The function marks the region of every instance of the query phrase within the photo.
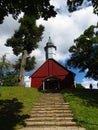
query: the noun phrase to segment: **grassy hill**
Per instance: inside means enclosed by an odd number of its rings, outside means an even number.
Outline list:
[[[41,93],[35,89],[30,88],[16,87],[0,87],[0,130],[14,130],[14,128],[17,129],[25,125],[25,119],[28,117],[33,105],[37,102],[38,102],[40,97],[42,93]],[[80,89],[72,89],[74,90],[69,89],[71,90],[66,90],[62,92],[64,96],[64,100],[70,103],[71,108],[74,114],[75,122],[76,120],[77,124],[86,128],[88,129],[86,130],[98,130],[98,90]]]
[[[91,89],[93,90],[87,89],[75,89],[73,90],[69,90],[63,91],[64,97],[65,100],[69,102],[72,110],[74,114],[75,121],[76,121],[78,125],[83,126],[86,128],[88,129],[86,130],[98,130],[98,90]]]
[[[24,122],[25,120],[29,115],[30,110],[31,111],[33,105],[37,102],[38,102],[41,95],[42,94],[35,89],[19,87],[0,87],[0,130],[14,130],[14,128],[16,129],[21,127],[22,126],[26,124]]]

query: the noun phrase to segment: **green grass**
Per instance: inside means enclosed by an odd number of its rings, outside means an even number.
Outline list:
[[[71,90],[67,90],[63,91],[65,101],[69,102],[74,115],[75,120],[79,126],[83,126],[84,127],[88,130],[98,130],[98,90],[81,89],[80,89],[75,89]]]
[[[33,105],[38,102],[41,95],[41,93],[36,90],[37,89],[18,87],[0,87],[0,130],[15,130],[24,126],[25,124],[25,119],[28,117]],[[75,120],[79,126],[83,126],[84,127],[88,129],[86,130],[98,130],[98,90],[79,89],[74,89],[72,90],[71,89],[63,91],[65,101],[69,102],[72,110],[73,111]]]
[[[26,118],[28,117],[33,105],[38,102],[41,95],[41,93],[35,89],[30,88],[18,87],[0,87],[0,130],[12,130],[17,129],[25,125],[25,123],[24,123]]]

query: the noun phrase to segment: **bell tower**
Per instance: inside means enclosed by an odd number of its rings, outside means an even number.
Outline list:
[[[46,56],[46,60],[51,59],[55,59],[56,53],[56,47],[53,43],[50,36],[49,37],[48,42],[47,42],[45,47],[44,48]]]

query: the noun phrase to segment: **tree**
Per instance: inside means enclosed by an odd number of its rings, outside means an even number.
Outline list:
[[[2,86],[17,86],[18,84],[18,80],[17,73],[14,71],[9,71],[6,73],[7,74],[3,76],[2,79]]]
[[[19,73],[19,77],[20,83],[19,81],[19,86],[24,86],[24,75],[26,66],[26,62],[27,58],[32,51],[33,50],[37,48],[38,46],[37,42],[38,44],[39,40],[40,42],[42,38],[42,34],[44,30],[44,28],[41,24],[38,28],[36,24],[36,20],[34,16],[30,16],[24,15],[25,16],[18,21],[21,23],[21,24],[19,28],[19,30],[15,31],[14,35],[9,39],[7,41],[5,45],[8,46],[12,47],[13,49],[14,54],[17,56],[20,54],[22,54],[21,59],[21,61]]]
[[[82,5],[85,0],[67,0],[67,4],[69,8],[68,8],[70,12],[72,12],[78,9],[78,7]],[[93,9],[94,9],[94,13],[98,15],[98,1],[96,0],[86,0],[91,3],[92,3]]]
[[[34,69],[35,67],[36,61],[35,63],[35,58],[36,57],[32,56],[33,57],[29,56],[26,58],[25,71],[30,71]],[[13,65],[14,71],[15,72],[17,76],[16,75],[18,81],[19,79],[19,74],[21,63],[21,58],[23,57],[21,57],[17,60],[19,61],[15,61],[17,62]]]
[[[11,66],[11,64],[6,58],[6,54],[5,54],[1,57],[0,64],[0,82],[2,82],[2,77],[4,76],[4,72],[8,70]]]
[[[24,12],[25,15],[31,16],[33,15],[37,19],[41,17],[45,19],[46,20],[52,16],[54,17],[56,14],[56,12],[54,10],[54,6],[50,5],[50,0],[27,0],[29,1],[25,0],[15,0],[17,1],[13,0],[0,0],[0,23],[2,23],[6,15],[7,17],[10,14],[12,14],[13,18],[16,19],[17,19],[18,15],[22,12]]]
[[[82,84],[78,83],[76,83],[76,88],[79,89],[85,89],[85,88]]]
[[[86,71],[86,73],[85,77],[91,77],[96,80],[98,80],[98,55],[97,57],[98,53],[98,28],[96,32],[93,30],[96,29],[98,26],[97,24],[97,27],[92,25],[88,29],[84,31],[84,34],[80,35],[80,37],[75,40],[76,45],[73,45],[69,50],[71,53],[72,54],[70,59],[68,60],[67,64],[72,67],[77,68],[81,69],[79,70],[82,71]],[[78,7],[80,7],[83,3],[84,2],[86,1],[84,0],[67,0],[67,4],[69,8],[69,11],[72,12],[79,9]],[[94,13],[98,15],[98,1],[96,0],[87,0],[86,3],[87,1],[91,3],[93,7]]]
[[[29,56],[26,58],[26,62],[25,69],[26,71],[30,71],[35,68],[35,63],[36,65],[35,59],[35,58],[36,57],[32,56],[33,57]],[[17,60],[19,61],[15,61],[17,62],[13,65],[13,67],[17,73],[18,74],[19,73],[19,69],[21,65],[21,57]]]
[[[4,86],[17,86],[19,81],[19,70],[21,63],[21,56],[17,62],[16,60],[16,63],[12,65],[11,64],[11,69],[5,70],[6,72],[4,75],[4,69],[2,72],[2,78],[1,85]],[[27,57],[26,62],[25,70],[28,71],[32,70],[33,68],[34,70],[35,64],[35,57],[34,56],[32,57]]]
[[[69,51],[71,54],[71,58],[67,61],[67,65],[73,67],[73,68],[77,68],[81,71],[79,72],[84,72],[85,70],[86,74],[85,77],[91,78],[90,77],[96,80],[98,80],[98,25],[96,26],[93,25],[91,26],[86,30],[84,32],[81,36],[74,40],[75,44],[76,45],[71,46],[69,50]]]

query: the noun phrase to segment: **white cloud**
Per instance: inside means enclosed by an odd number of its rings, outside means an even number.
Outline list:
[[[0,36],[12,37],[10,36],[13,35],[14,31],[14,30],[18,29],[18,28],[20,24],[19,25],[18,21],[14,20],[10,14],[9,16],[5,17],[5,19],[3,23],[3,24],[0,25]]]
[[[74,22],[77,26],[80,30],[81,28],[81,32],[82,31],[88,27],[93,24],[96,24],[98,19],[97,14],[96,16],[93,12],[93,8],[91,5],[90,7],[82,9],[82,10],[77,11],[72,14],[72,18]]]
[[[88,8],[83,9],[70,14],[70,16],[65,13],[59,14],[54,18],[51,18],[47,21],[42,20],[44,19],[39,19],[37,22],[37,24],[41,24],[45,26],[44,38],[42,42],[40,43],[39,48],[41,51],[44,46],[45,46],[47,41],[48,41],[49,34],[50,32],[50,35],[54,44],[57,46],[57,60],[66,60],[66,58],[68,54],[68,49],[74,44],[73,40],[79,36],[79,35],[83,33],[85,29],[89,27],[90,25],[98,23],[97,22],[98,18],[97,16],[93,14],[93,9],[92,7],[88,7]],[[56,2],[55,1],[57,7],[59,5],[60,0],[59,2],[59,0]],[[57,2],[58,2],[58,4],[57,6]]]
[[[60,11],[55,18],[51,18],[47,21],[42,20],[44,19],[39,19],[37,22],[37,24],[41,24],[45,26],[45,30],[43,35],[43,39],[40,43],[39,41],[39,48],[33,51],[31,55],[34,55],[36,58],[37,66],[36,64],[36,69],[41,65],[42,65],[45,60],[45,55],[44,48],[48,40],[49,36],[50,35],[53,42],[57,47],[57,52],[56,61],[61,60],[64,62],[69,56],[68,50],[74,43],[73,41],[81,34],[83,33],[86,28],[93,24],[96,24],[98,20],[98,17],[94,14],[93,13],[93,9],[91,6],[77,11],[72,13],[68,13],[65,1],[57,0],[51,0],[51,3],[56,6],[55,7],[56,11],[58,8]],[[11,48],[9,47],[5,47],[4,45],[6,41],[6,39],[12,36],[14,32],[14,30],[18,29],[19,25],[19,23],[11,18],[11,15],[10,17],[6,17],[5,22],[1,25],[0,26],[0,58],[4,53],[8,54],[8,59],[11,59],[9,60],[14,61],[17,57],[14,56]]]
[[[29,76],[26,76],[24,77],[25,81],[25,87],[30,87],[31,79],[30,80]]]
[[[7,17],[5,17],[4,23],[0,25],[0,38],[1,36],[0,41],[0,57],[2,57],[2,55],[6,54],[7,55],[7,59],[11,61],[12,62],[14,62],[17,58],[13,53],[12,48],[10,47],[6,47],[5,44],[7,39],[11,37],[16,29],[18,29],[19,25],[18,21],[14,20],[11,16],[11,15]]]
[[[31,53],[36,56],[37,63],[43,63],[45,60],[44,45],[45,47],[47,40],[48,42],[49,32],[54,44],[57,46],[57,60],[66,60],[64,59],[68,58],[68,50],[71,45],[73,45],[73,40],[79,36],[84,30],[92,24],[96,24],[97,20],[98,20],[97,16],[93,14],[93,8],[91,7],[89,7],[72,13],[69,16],[68,14],[63,12],[60,14],[58,14],[55,18],[51,18],[47,21],[42,20],[44,19],[40,19],[36,22],[39,24],[43,24],[45,27],[45,31],[44,33],[42,42],[39,43],[39,48]],[[5,54],[3,53],[8,53],[9,55],[8,54],[9,59],[13,59],[12,50],[10,47],[5,47],[4,44],[5,43],[7,38],[12,36],[12,35],[17,28],[19,27],[19,23],[11,18],[11,16],[10,16],[6,18],[4,23],[1,25],[0,26],[0,33],[1,37],[0,42],[1,45],[0,50],[0,55]],[[63,7],[67,4],[59,0],[53,1],[54,0],[51,1],[55,6],[56,4],[56,8],[61,8],[63,5]],[[14,58],[15,60],[15,57]]]
[[[84,88],[89,88],[89,86],[91,83],[94,89],[98,89],[97,82],[98,84],[98,81],[96,81],[92,79],[85,78],[83,79],[81,84],[84,86],[86,87]]]

